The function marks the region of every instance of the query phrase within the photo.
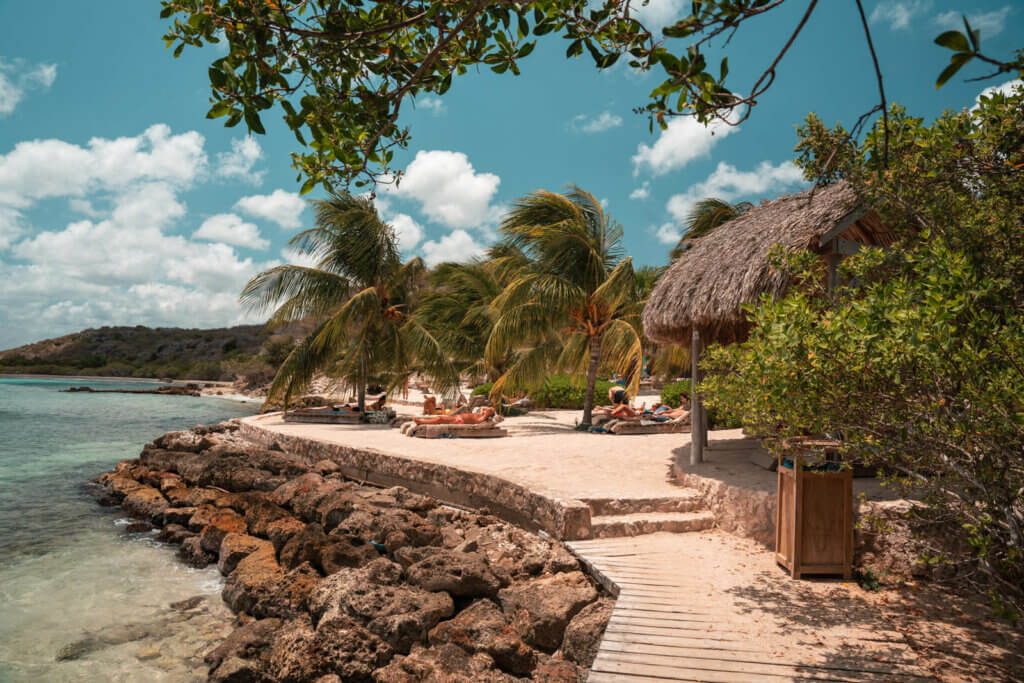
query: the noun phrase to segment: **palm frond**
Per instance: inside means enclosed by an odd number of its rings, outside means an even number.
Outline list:
[[[337,274],[313,268],[294,265],[281,265],[259,273],[247,283],[240,294],[239,301],[246,309],[255,312],[266,311],[283,299],[287,300],[285,311],[275,314],[275,318],[292,320],[312,315],[321,315],[344,299],[350,291],[350,282]]]
[[[627,390],[633,397],[637,394],[641,374],[640,369],[642,361],[642,343],[640,335],[634,327],[625,321],[621,320],[614,320],[605,328],[601,341],[602,357],[607,364],[615,369],[617,373],[627,378]]]

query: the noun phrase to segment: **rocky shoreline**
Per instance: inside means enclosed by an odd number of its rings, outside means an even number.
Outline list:
[[[485,511],[461,511],[402,488],[378,489],[343,479],[333,461],[310,462],[273,444],[270,448],[242,439],[234,422],[165,434],[145,446],[139,458],[125,461],[95,479],[100,504],[121,506],[126,513],[142,520],[136,530],[160,527],[158,539],[180,545],[180,558],[197,568],[215,563],[226,579],[221,597],[237,617],[237,628],[204,658],[212,681],[527,681],[572,682],[585,680],[614,603],[562,545],[507,524]]]

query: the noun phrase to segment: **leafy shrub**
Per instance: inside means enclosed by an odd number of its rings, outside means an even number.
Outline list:
[[[566,375],[553,375],[548,377],[540,388],[529,390],[529,395],[535,407],[542,409],[583,409],[586,389],[585,384],[582,380],[572,378]],[[596,383],[595,390],[595,405],[605,404],[607,394],[610,388],[617,385],[608,381],[599,379]],[[494,384],[487,382],[474,388],[471,395],[476,396],[489,394]],[[506,387],[505,395],[513,395],[508,392],[518,393],[518,389],[510,389]]]
[[[667,384],[661,389],[660,398],[662,403],[671,407],[676,408],[681,406],[683,399],[689,400],[691,385],[690,379]]]

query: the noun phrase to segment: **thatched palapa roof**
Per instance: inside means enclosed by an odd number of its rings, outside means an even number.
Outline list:
[[[691,242],[692,246],[675,260],[654,289],[642,315],[646,337],[661,343],[690,344],[692,329],[696,326],[705,344],[715,341],[726,343],[744,339],[749,331],[742,306],[756,301],[762,294],[782,295],[788,287],[789,278],[769,266],[767,253],[777,242],[790,249],[827,253],[839,244],[835,240],[885,246],[891,243],[892,235],[879,221],[876,214],[860,203],[849,185],[842,181],[828,186],[815,188],[764,203]]]

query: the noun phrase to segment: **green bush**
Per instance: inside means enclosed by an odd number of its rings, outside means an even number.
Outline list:
[[[582,409],[585,397],[585,383],[580,379],[574,379],[566,375],[554,375],[547,378],[540,388],[529,391],[529,396],[533,403],[535,408],[544,409]],[[606,404],[609,389],[616,385],[611,382],[598,379],[595,388],[595,405]],[[494,383],[483,383],[473,389],[471,395],[476,396],[489,394]],[[515,388],[510,391],[507,387],[504,393],[510,396],[519,392]]]
[[[690,379],[667,384],[661,389],[660,398],[662,403],[671,407],[676,408],[681,406],[683,399],[689,400],[691,385]]]

